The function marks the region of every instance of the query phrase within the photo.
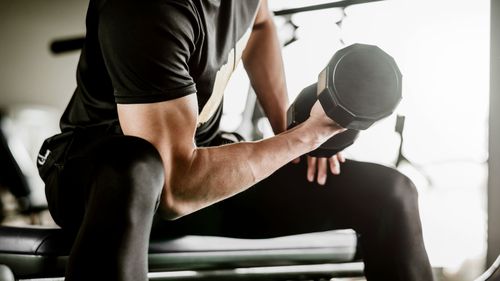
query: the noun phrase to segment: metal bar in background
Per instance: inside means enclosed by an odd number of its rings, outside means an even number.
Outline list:
[[[53,54],[59,54],[67,52],[74,51],[78,50],[82,48],[84,44],[85,37],[81,36],[83,37],[79,37],[64,39],[57,39],[53,41],[50,45],[50,49]]]
[[[334,2],[315,5],[293,8],[274,11],[274,15],[279,16],[289,15],[304,12],[333,8],[344,8],[352,5],[368,3],[373,2],[386,1],[384,0],[343,0]],[[50,49],[53,54],[61,54],[67,52],[75,51],[81,49],[84,43],[84,36],[71,38],[61,39],[56,39],[50,43]]]
[[[328,3],[314,5],[295,8],[286,9],[275,11],[274,10],[274,15],[279,16],[289,15],[304,12],[314,11],[319,10],[333,8],[344,8],[352,5],[368,3],[373,2],[386,1],[384,0],[342,0],[344,1],[340,1]]]
[[[488,209],[488,225],[487,260],[487,265],[492,264],[500,253],[500,183],[500,80],[497,78],[500,77],[500,1],[496,0],[491,0],[490,36],[490,97],[489,136],[488,185]]]

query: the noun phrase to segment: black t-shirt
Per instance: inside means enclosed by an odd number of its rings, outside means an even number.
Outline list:
[[[200,145],[206,144],[214,135],[217,130],[222,112],[222,94],[231,74],[234,70],[249,37],[260,0],[90,0],[86,21],[87,32],[77,71],[77,87],[61,119],[60,127],[63,132],[70,131],[76,128],[103,127],[119,127],[116,104],[149,103],[165,101],[196,93],[199,107],[199,122],[196,133],[196,142]]]

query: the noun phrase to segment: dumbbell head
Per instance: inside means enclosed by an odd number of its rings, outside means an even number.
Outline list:
[[[323,108],[328,116],[344,128],[363,130],[368,128],[375,122],[391,114],[401,100],[402,84],[402,76],[393,58],[376,46],[361,44],[353,44],[336,52],[326,67],[319,75],[316,94]]]

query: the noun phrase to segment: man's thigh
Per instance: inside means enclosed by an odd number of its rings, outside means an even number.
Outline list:
[[[112,166],[113,163],[122,164],[123,155],[131,155],[131,149],[138,150],[137,137],[118,135],[101,135],[90,132],[89,133],[76,135],[65,153],[54,165],[54,167],[46,180],[46,185],[45,189],[50,211],[58,225],[68,230],[73,232],[78,230],[86,212],[89,197],[92,191],[93,185],[96,181],[105,184],[109,180],[111,185],[114,180],[111,175],[104,175],[104,179],[99,169],[104,165]],[[144,150],[141,150],[135,154],[148,153]],[[114,192],[111,187],[108,192]],[[101,178],[97,179],[97,175],[101,175]],[[109,205],[108,208],[112,208],[115,206]],[[101,212],[107,212],[104,208]]]
[[[156,221],[155,233],[163,235],[182,235],[186,234],[215,235],[246,238],[262,238],[347,228],[358,229],[370,223],[371,217],[375,217],[383,206],[387,188],[394,185],[394,181],[401,177],[397,170],[376,164],[349,160],[342,164],[340,175],[329,174],[325,185],[321,186],[314,182],[308,182],[306,176],[307,162],[303,159],[299,164],[289,164],[283,167],[267,178],[247,190],[221,202],[172,222]]]

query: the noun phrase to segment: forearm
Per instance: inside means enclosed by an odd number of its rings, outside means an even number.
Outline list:
[[[197,102],[195,94],[176,99],[162,102],[146,104],[119,104],[117,108],[122,129],[124,134],[140,137],[152,143],[160,153],[165,171],[165,182],[160,205],[160,211],[166,218],[173,219],[188,214],[238,193],[260,181],[293,159],[316,148],[333,135],[342,131],[342,128],[326,116],[319,102],[314,105],[309,118],[304,122],[292,129],[270,138],[256,142],[242,143],[209,148],[197,148],[193,143],[197,121]]]
[[[166,216],[171,219],[185,215],[241,192],[270,175],[278,169],[297,157],[314,149],[318,146],[332,134],[332,128],[325,127],[323,131],[311,128],[313,127],[307,121],[293,129],[273,137],[256,142],[245,142],[216,147],[194,149],[191,159],[178,165],[169,171],[171,173],[170,182],[166,182],[166,187],[164,191],[164,198],[167,202]]]
[[[286,112],[288,105],[288,98],[280,44],[276,33],[276,29],[271,18],[267,18],[266,20],[255,26],[244,53],[243,58],[244,65],[254,89],[266,115],[269,119],[271,125],[275,134],[283,132],[286,128]]]

